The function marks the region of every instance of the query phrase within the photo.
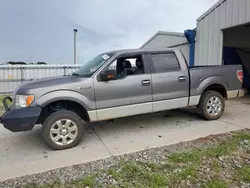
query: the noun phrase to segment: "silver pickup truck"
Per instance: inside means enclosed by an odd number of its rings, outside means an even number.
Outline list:
[[[147,50],[138,49],[134,50],[127,50],[113,51],[101,54],[97,56],[92,60],[85,64],[76,72],[66,76],[48,78],[23,84],[14,92],[12,98],[8,97],[3,100],[6,111],[0,119],[4,127],[13,132],[27,131],[33,129],[34,125],[39,124],[43,124],[43,135],[46,142],[52,149],[58,150],[70,148],[76,146],[80,141],[85,131],[86,126],[91,122],[94,122],[130,116],[174,109],[196,106],[201,116],[208,120],[216,120],[223,114],[225,106],[225,99],[235,98],[243,95],[242,86],[243,74],[242,67],[238,65],[226,66],[213,66],[188,68],[185,60],[181,52],[176,49],[159,49]],[[7,100],[11,100],[13,104],[9,107],[7,104]]]

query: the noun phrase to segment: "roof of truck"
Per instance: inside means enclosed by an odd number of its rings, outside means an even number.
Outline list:
[[[128,53],[141,52],[155,52],[164,51],[175,50],[175,48],[155,48],[151,49],[125,49],[117,50],[106,52],[107,53],[111,53],[115,54],[122,53],[120,54],[124,53]]]

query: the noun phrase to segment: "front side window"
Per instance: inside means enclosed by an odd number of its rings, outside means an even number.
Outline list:
[[[114,54],[108,53],[110,54],[103,53],[105,54],[101,54],[97,56],[90,61],[86,63],[82,66],[81,66],[79,70],[74,73],[75,74],[76,74],[83,77],[91,77],[101,66],[111,58]]]
[[[108,70],[115,70],[115,71],[117,75],[117,79],[121,79],[126,77],[129,76],[143,74],[145,73],[144,65],[141,54],[140,56],[126,57],[121,57],[116,60],[108,66]]]
[[[158,54],[151,54],[151,56],[155,72],[156,73],[162,73],[167,72],[180,70],[180,66],[178,61],[174,53],[160,53]]]

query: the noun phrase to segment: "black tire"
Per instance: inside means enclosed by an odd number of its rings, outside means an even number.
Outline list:
[[[43,124],[43,136],[46,143],[51,149],[56,150],[62,150],[71,148],[76,146],[77,145],[78,145],[82,138],[85,131],[85,129],[86,123],[75,113],[71,111],[63,110],[59,110],[61,111],[57,111],[49,115]],[[76,136],[72,142],[66,145],[59,145],[54,142],[51,138],[50,133],[52,126],[58,121],[63,119],[67,119],[72,121],[77,127],[77,131]]]
[[[220,118],[224,112],[225,106],[225,100],[223,96],[219,93],[215,91],[205,91],[201,97],[200,102],[198,106],[198,110],[200,115],[207,120],[216,120]],[[212,97],[216,97],[220,99],[221,103],[221,109],[217,115],[213,115],[208,112],[207,104],[208,102]]]

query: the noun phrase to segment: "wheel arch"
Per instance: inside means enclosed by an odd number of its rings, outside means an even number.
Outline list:
[[[43,123],[48,116],[54,112],[61,110],[67,110],[75,112],[75,113],[85,121],[88,122],[90,122],[90,118],[87,109],[79,103],[73,100],[66,99],[62,100],[60,99],[56,99],[58,100],[53,100],[46,104],[42,106],[42,110],[39,117],[37,121],[37,124],[43,124]]]
[[[42,107],[42,108],[47,105],[53,102],[61,100],[67,100],[79,103],[81,105],[87,110],[90,110],[95,108],[95,104],[82,94],[79,93],[74,91],[66,90],[63,90],[59,91],[55,91],[48,93],[45,94],[35,100],[35,104],[33,105],[38,105]]]
[[[57,110],[61,109],[66,110],[64,109],[73,111],[86,121],[90,122],[90,119],[88,111],[93,110],[95,110],[95,103],[86,98],[85,96],[79,93],[65,90],[66,91],[56,91],[49,93],[46,94],[35,100],[35,102],[33,105],[42,107],[42,111],[38,120],[38,123],[42,123],[46,117],[45,116],[50,114]]]
[[[219,92],[226,100],[227,98],[227,91],[229,86],[228,85],[228,84],[222,76],[212,76],[203,80],[199,85],[197,89],[197,92],[201,95],[203,95],[206,91],[210,90]]]
[[[202,92],[203,95],[206,91],[215,91],[219,93],[226,99],[227,99],[227,91],[224,85],[219,83],[215,83],[208,85]]]

